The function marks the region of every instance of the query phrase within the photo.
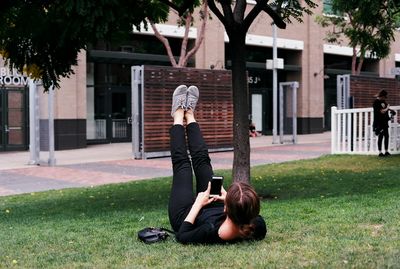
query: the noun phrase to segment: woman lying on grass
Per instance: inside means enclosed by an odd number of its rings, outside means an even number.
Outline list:
[[[169,217],[171,225],[175,232],[177,240],[182,243],[212,243],[235,242],[245,240],[262,240],[266,234],[266,225],[264,219],[259,215],[260,207],[260,199],[252,187],[246,183],[236,182],[231,185],[226,192],[221,186],[221,194],[216,196],[210,195],[210,180],[213,174],[207,147],[202,136],[199,126],[194,117],[194,112],[199,96],[198,87],[181,85],[173,92],[173,101],[171,114],[174,120],[174,124],[170,131],[171,156],[173,167],[173,181],[169,204]],[[196,179],[197,198],[193,193],[193,183],[192,164]],[[184,118],[186,122],[186,132],[191,159],[190,161],[187,151],[185,135]]]

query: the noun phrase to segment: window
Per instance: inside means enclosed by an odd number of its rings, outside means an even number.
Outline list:
[[[323,13],[326,14],[334,14],[334,13],[332,9],[332,4],[333,0],[324,0],[323,3]]]
[[[333,5],[335,0],[324,0],[323,3],[323,13],[324,15],[333,16],[346,17],[343,12],[339,11],[334,11],[333,9]]]

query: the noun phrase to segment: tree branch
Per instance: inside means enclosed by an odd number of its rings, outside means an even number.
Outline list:
[[[262,10],[260,7],[260,5],[256,4],[253,8],[248,14],[245,18],[243,24],[244,30],[247,32],[249,28],[257,16],[259,15]]]
[[[357,58],[357,50],[355,46],[353,46],[353,51],[352,60],[351,67],[352,71],[352,75],[356,75]]]
[[[279,14],[274,11],[267,3],[265,0],[256,0],[257,4],[255,5],[260,5],[260,8],[270,16],[273,20],[276,26],[281,29],[286,29],[286,24],[283,20],[279,15]]]
[[[200,46],[204,38],[205,31],[207,19],[208,19],[208,9],[207,0],[204,0],[203,5],[202,14],[203,12],[203,19],[200,30],[197,37],[195,46],[188,52],[184,60],[184,66],[185,66],[190,57],[196,53]]]
[[[227,24],[227,22],[225,18],[218,8],[217,8],[215,4],[215,0],[210,0],[208,3],[208,5],[210,9],[218,18],[225,27]]]
[[[169,43],[168,39],[161,35],[160,33],[153,22],[151,21],[150,20],[150,24],[154,32],[156,37],[162,42],[166,50],[171,63],[174,66],[172,67],[177,67],[177,64],[172,52],[171,47]]]
[[[233,25],[235,21],[234,19],[232,10],[231,5],[231,1],[221,0],[220,1],[220,2],[224,15],[226,22],[227,20],[228,25]]]
[[[356,70],[356,74],[359,75],[360,75],[361,71],[364,61],[365,56],[365,52],[363,49],[360,53],[360,55],[358,65]]]
[[[184,61],[187,49],[188,39],[189,32],[190,28],[193,18],[191,13],[187,13],[186,17],[185,18],[185,29],[184,36],[182,40],[180,56],[178,64],[179,67],[183,67],[183,61]]]
[[[241,23],[243,22],[245,10],[247,5],[246,1],[242,1],[244,0],[240,1],[236,1],[236,3],[233,12],[234,20],[237,22]]]

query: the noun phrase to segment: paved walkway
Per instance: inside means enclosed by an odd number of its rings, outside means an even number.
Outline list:
[[[56,166],[52,167],[47,166],[45,160],[41,166],[29,165],[29,152],[6,152],[0,153],[0,196],[74,187],[83,187],[159,177],[172,176],[172,170],[170,157],[141,160],[132,159],[132,150],[131,143],[117,143],[113,144],[91,145],[84,149],[56,151]],[[330,153],[330,132],[319,134],[298,136],[298,144],[272,144],[272,136],[264,136],[250,139],[251,145],[251,166],[295,160],[314,158]],[[214,169],[232,169],[233,152],[223,152],[211,153],[210,155]],[[41,152],[41,158],[44,160],[48,158],[48,152]]]

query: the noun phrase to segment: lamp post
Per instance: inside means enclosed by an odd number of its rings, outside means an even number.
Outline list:
[[[277,51],[277,27],[273,22],[272,24],[273,44],[272,42],[273,49],[273,59],[267,59],[266,63],[266,67],[268,70],[272,70],[273,75],[272,80],[273,78],[273,93],[272,97],[273,101],[273,131],[272,129],[273,138],[272,143],[274,144],[278,143],[278,69],[283,69],[284,65],[284,62],[282,58],[278,58]]]
[[[272,143],[275,144],[277,143],[277,137],[278,139],[277,132],[277,118],[278,120],[277,113],[278,113],[277,104],[278,91],[277,80],[277,27],[274,22],[273,24],[272,22],[273,45],[273,62],[272,66],[273,78],[273,139]]]

